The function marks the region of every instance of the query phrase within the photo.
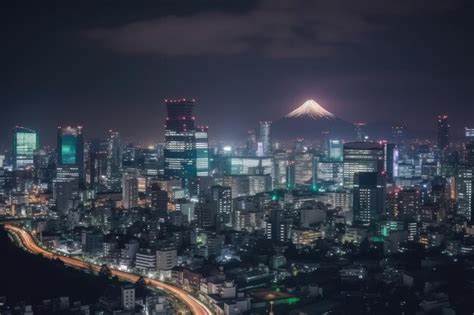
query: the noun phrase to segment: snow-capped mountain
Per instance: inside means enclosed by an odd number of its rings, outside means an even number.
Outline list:
[[[284,117],[289,118],[310,117],[315,119],[322,118],[329,118],[327,119],[335,118],[335,115],[328,111],[315,101],[313,100],[307,100],[307,101]]]
[[[285,139],[289,139],[297,137],[303,137],[308,139],[313,138],[321,138],[324,133],[329,133],[330,136],[337,137],[346,137],[352,135],[353,131],[353,127],[352,124],[339,118],[324,108],[324,107],[313,100],[307,100],[307,101],[276,122],[272,126],[272,133],[275,138]]]

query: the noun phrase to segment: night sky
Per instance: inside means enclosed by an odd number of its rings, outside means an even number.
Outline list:
[[[115,1],[29,1],[2,1],[0,12],[2,27],[0,115],[0,144],[7,145],[12,126],[21,125],[39,129],[43,144],[53,144],[57,125],[82,124],[87,137],[103,136],[109,128],[118,129],[126,139],[149,143],[161,141],[165,116],[164,98],[193,97],[197,98],[196,115],[199,123],[210,125],[210,138],[228,139],[240,137],[260,120],[276,120],[311,97],[342,119],[375,123],[404,122],[412,134],[434,131],[436,114],[448,113],[454,132],[460,134],[464,125],[474,126],[474,1],[420,0],[245,1]]]

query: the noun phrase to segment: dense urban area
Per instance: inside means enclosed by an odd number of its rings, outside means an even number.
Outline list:
[[[149,146],[125,142],[116,129],[100,138],[87,138],[87,126],[62,126],[57,128],[57,143],[53,146],[42,145],[40,133],[26,127],[14,127],[11,137],[11,148],[0,155],[0,219],[12,245],[35,255],[38,264],[55,265],[48,273],[68,273],[67,279],[74,283],[78,273],[86,277],[98,296],[64,295],[59,292],[37,299],[26,296],[8,296],[8,285],[18,295],[13,283],[7,283],[0,301],[0,314],[220,314],[224,315],[251,314],[472,314],[474,307],[474,128],[465,128],[463,137],[452,137],[450,129],[464,126],[450,126],[448,115],[422,118],[432,120],[433,137],[425,139],[408,134],[403,124],[388,126],[392,136],[380,140],[362,123],[345,125],[315,101],[307,101],[285,117],[285,128],[276,129],[281,122],[260,121],[242,141],[224,142],[212,133],[212,127],[198,125],[193,112],[198,103],[195,99],[166,99],[163,106],[167,112],[163,142]],[[284,137],[289,124],[305,125],[309,121],[318,125],[337,124],[311,137]],[[48,284],[45,277],[33,286],[39,291]],[[350,129],[344,136],[336,131]],[[44,266],[33,269],[41,274]]]

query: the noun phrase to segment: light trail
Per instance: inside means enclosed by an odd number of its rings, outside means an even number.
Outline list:
[[[93,264],[59,254],[48,251],[38,245],[29,232],[19,227],[9,224],[5,224],[4,228],[8,231],[18,236],[24,247],[34,254],[40,254],[44,257],[50,259],[59,259],[66,265],[78,268],[80,269],[91,270],[95,272],[99,272],[101,268],[99,265]],[[172,295],[188,306],[192,313],[198,315],[212,315],[213,313],[202,303],[185,290],[170,284],[157,280],[145,277],[143,278],[147,286],[164,291]],[[140,276],[130,273],[110,268],[112,275],[117,277],[122,280],[135,283],[139,280]]]

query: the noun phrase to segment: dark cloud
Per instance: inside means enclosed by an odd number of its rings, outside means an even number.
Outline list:
[[[190,15],[177,16],[169,15],[155,19],[139,21],[112,28],[97,28],[84,32],[85,36],[96,41],[108,48],[127,54],[155,54],[169,56],[216,54],[237,54],[249,52],[258,53],[276,58],[315,56],[332,54],[341,45],[353,44],[368,40],[371,34],[384,29],[384,19],[439,11],[455,5],[454,1],[426,0],[348,0],[282,1],[268,0],[262,2],[254,9],[242,14],[203,11]]]

